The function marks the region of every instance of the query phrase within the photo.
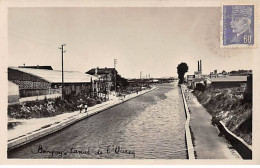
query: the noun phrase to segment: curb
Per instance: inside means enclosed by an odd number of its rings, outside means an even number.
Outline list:
[[[8,141],[7,147],[7,151],[9,151],[16,148],[21,146],[38,139],[53,133],[58,131],[76,122],[91,116],[110,108],[111,108],[127,101],[137,97],[154,90],[156,90],[159,88],[154,87],[149,90],[142,92],[144,93],[140,93],[137,95],[129,98],[125,98],[125,99],[115,103],[105,105],[97,107],[88,111],[88,113],[83,113],[74,117],[61,122],[56,124],[50,125],[49,127],[33,132],[31,132],[24,136]],[[93,112],[91,114],[91,111],[95,111]]]
[[[185,135],[186,139],[187,151],[188,159],[196,159],[194,153],[194,149],[192,141],[191,132],[189,125],[190,125],[190,115],[186,100],[185,96],[184,95],[183,86],[181,85],[180,84],[182,96],[183,97],[184,109],[186,117],[185,128]]]

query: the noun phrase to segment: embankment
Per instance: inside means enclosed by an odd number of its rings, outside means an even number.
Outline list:
[[[241,94],[237,92],[238,88],[218,88],[210,87],[203,91],[194,90],[193,93],[197,98],[198,100],[204,107],[212,116],[212,124],[217,124],[220,130],[226,137],[231,143],[236,141],[235,145],[236,144],[241,143],[248,149],[242,151],[241,153],[245,153],[246,150],[250,151],[252,143],[252,102],[245,100]],[[242,145],[238,149],[239,151]]]

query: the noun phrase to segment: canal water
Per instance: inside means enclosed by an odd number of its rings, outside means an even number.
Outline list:
[[[180,90],[176,82],[172,82],[174,83],[157,85],[158,89],[150,92],[121,104],[78,122],[58,132],[45,137],[8,152],[8,158],[59,158],[106,159],[119,159],[123,158],[128,159],[186,159],[187,155],[185,139],[185,133],[184,124],[186,120]]]

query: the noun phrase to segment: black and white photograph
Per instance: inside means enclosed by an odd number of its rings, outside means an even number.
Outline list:
[[[6,54],[2,57],[5,61],[3,80],[1,86],[5,85],[1,97],[5,97],[1,103],[1,119],[6,137],[2,151],[8,163],[15,162],[45,161],[61,162],[74,159],[75,164],[79,162],[112,160],[116,164],[123,160],[136,161],[149,161],[153,160],[168,161],[173,164],[178,163],[186,163],[197,160],[231,164],[247,161],[259,164],[259,158],[256,137],[257,127],[255,123],[255,100],[259,95],[253,83],[258,80],[259,72],[257,66],[257,29],[254,29],[255,35],[254,48],[234,46],[221,48],[223,8],[229,3],[205,6],[177,5],[171,4],[167,6],[163,2],[159,5],[109,5],[100,2],[96,5],[74,6],[44,5],[28,6],[24,4],[16,6],[9,5],[6,9]],[[255,3],[244,4],[257,10]],[[258,20],[253,23],[257,26]]]

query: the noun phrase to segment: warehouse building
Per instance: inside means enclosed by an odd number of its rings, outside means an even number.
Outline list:
[[[245,87],[247,83],[247,76],[225,76],[227,77],[211,78],[211,86],[218,88],[223,88],[240,87]]]
[[[19,98],[26,97],[44,95],[58,94],[62,94],[62,72],[57,70],[26,68],[8,67],[8,81],[9,81],[19,86]],[[85,94],[91,92],[93,81],[97,81],[97,77],[81,72],[64,71],[64,89],[65,95],[76,94],[74,95]]]

